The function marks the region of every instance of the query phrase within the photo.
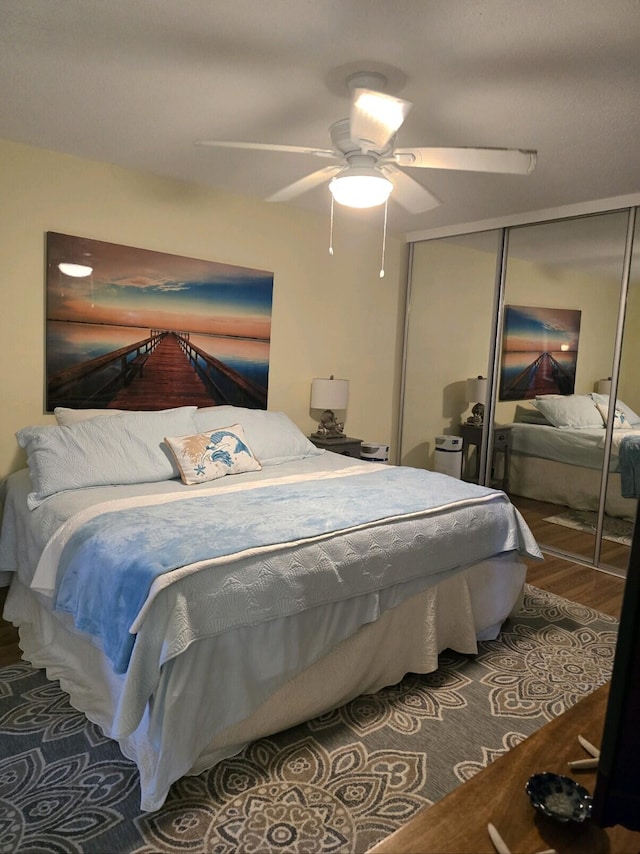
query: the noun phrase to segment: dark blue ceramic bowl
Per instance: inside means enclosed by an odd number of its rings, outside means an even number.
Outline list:
[[[526,783],[525,789],[533,806],[543,814],[557,821],[564,822],[582,822],[590,817],[592,809],[592,797],[585,788],[569,777],[549,772],[543,772],[532,776]]]

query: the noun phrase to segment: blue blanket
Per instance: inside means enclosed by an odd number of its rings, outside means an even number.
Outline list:
[[[621,488],[622,496],[626,498],[640,498],[640,436],[637,435],[623,436],[620,444],[619,457],[619,466],[621,477]]]
[[[397,584],[427,571],[440,572],[516,549],[534,555],[537,548],[520,516],[502,493],[418,469],[393,467],[360,475],[258,487],[236,492],[192,497],[158,505],[129,507],[101,513],[82,525],[69,539],[61,554],[57,576],[56,607],[73,615],[75,626],[102,639],[104,649],[118,673],[126,672],[135,638],[129,630],[146,599],[155,578],[176,568],[224,557],[211,569],[211,607],[239,610],[238,624],[250,624],[265,618],[266,604],[273,600],[274,614],[281,615],[299,610],[301,601],[308,607]],[[385,576],[359,569],[345,578],[327,560],[296,568],[296,578],[282,575],[267,560],[263,578],[237,578],[233,557],[248,550],[266,551],[408,517],[424,516],[430,532],[429,560],[413,561],[402,577],[387,566]],[[457,520],[455,512],[461,505],[474,511],[471,516]],[[455,527],[462,535],[451,539]],[[369,549],[377,548],[373,537]]]

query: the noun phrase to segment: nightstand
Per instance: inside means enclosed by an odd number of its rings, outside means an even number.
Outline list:
[[[477,483],[479,479],[480,448],[482,440],[482,426],[466,423],[462,423],[460,430],[463,441],[463,479]],[[503,453],[503,468],[501,481],[497,482],[502,490],[507,492],[509,488],[509,480],[511,445],[511,426],[495,426],[493,433],[493,466],[495,466],[495,453]],[[471,447],[475,447],[475,465],[473,473],[469,473],[470,461],[470,451]]]
[[[362,440],[354,438],[348,437],[327,438],[310,436],[309,439],[316,447],[334,452],[343,455],[356,458],[360,458]]]

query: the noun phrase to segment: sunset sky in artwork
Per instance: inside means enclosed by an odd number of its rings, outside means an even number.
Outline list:
[[[575,310],[531,307],[506,306],[506,327],[507,333],[504,344],[504,352],[546,352],[559,351],[572,352],[577,350],[580,330],[580,312]]]
[[[47,316],[49,320],[137,327],[256,339],[268,341],[270,336],[273,273],[97,241],[49,233],[47,243]],[[58,262],[71,261],[93,266],[93,274],[84,278],[74,278],[59,272]]]

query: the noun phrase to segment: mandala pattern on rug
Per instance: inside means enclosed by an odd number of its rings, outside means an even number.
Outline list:
[[[587,606],[564,599],[539,589],[527,585],[526,592],[518,617],[523,616],[538,618],[543,612],[545,623],[556,623],[568,620],[571,628],[576,628],[571,624],[576,623],[587,626],[594,623],[610,623],[612,627],[617,627],[617,619],[597,611]]]
[[[14,695],[12,684],[19,680],[24,679],[33,674],[33,667],[23,664],[15,664],[3,667],[3,676],[0,682],[0,699]]]
[[[479,681],[490,687],[491,715],[530,718],[542,717],[547,722],[561,714],[610,678],[617,634],[615,629],[598,632],[587,626],[564,628],[557,618],[552,624],[536,628],[525,624],[505,625],[499,639],[481,643],[482,650],[475,660],[490,671]]]
[[[58,682],[48,682],[23,693],[21,703],[0,718],[0,731],[13,735],[39,733],[43,742],[53,741],[81,733],[92,747],[109,741],[94,723],[87,720],[83,713],[74,710],[69,714],[68,694],[62,693]],[[28,673],[32,674],[34,669],[27,667]]]
[[[94,763],[89,752],[48,762],[38,748],[0,761],[0,851],[66,852],[83,851],[82,843],[117,826],[122,820],[122,815],[113,807],[128,797],[138,784],[137,772],[133,764],[125,760]]]
[[[309,736],[283,749],[267,738],[247,748],[243,753],[196,777],[187,777],[175,784],[162,811],[136,819],[136,824],[147,843],[136,854],[183,851],[222,854],[237,852],[316,852],[363,851],[377,840],[408,820],[422,807],[431,802],[416,794],[424,785],[426,776],[425,754],[388,750],[370,752],[359,742],[330,750]]]

